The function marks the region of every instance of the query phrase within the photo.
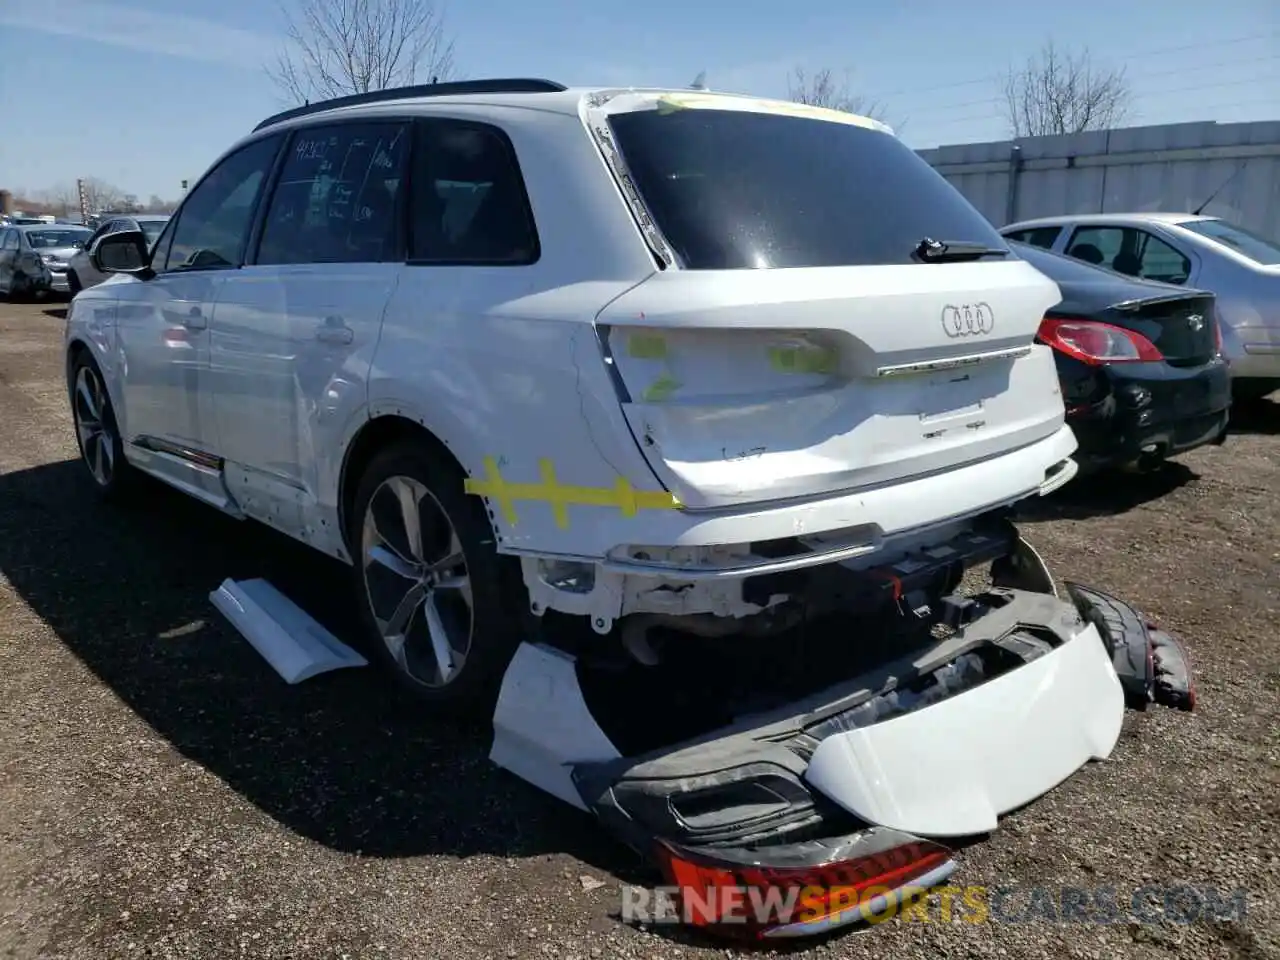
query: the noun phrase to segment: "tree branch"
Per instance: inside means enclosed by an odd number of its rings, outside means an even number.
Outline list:
[[[1035,56],[1029,57],[1022,68],[1008,71],[1002,79],[1002,95],[1005,118],[1013,136],[1021,137],[1069,134],[1118,126],[1128,118],[1132,99],[1125,68],[1106,68],[1095,63],[1086,48],[1075,54],[1059,51],[1050,39]]]
[[[877,102],[852,93],[848,70],[842,78],[837,78],[830,68],[823,68],[808,76],[803,68],[797,66],[788,77],[788,98],[794,102],[827,108],[869,117],[885,122],[883,106]]]
[[[445,29],[443,17],[432,0],[291,0],[281,8],[285,19],[285,45],[266,72],[288,101],[300,103],[414,84],[420,71],[443,82],[455,75],[454,46]]]

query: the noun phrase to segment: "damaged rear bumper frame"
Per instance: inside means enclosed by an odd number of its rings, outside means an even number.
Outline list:
[[[551,555],[516,549],[505,551],[519,558],[532,613],[539,617],[552,610],[586,618],[596,634],[608,634],[619,619],[631,614],[686,616],[708,615],[741,620],[767,611],[769,598],[744,596],[744,582],[832,565],[868,563],[917,543],[942,540],[985,516],[997,515],[1030,496],[1046,496],[1068,483],[1079,472],[1077,463],[1068,456],[1046,469],[1035,488],[1014,491],[996,503],[924,526],[887,533],[875,522],[752,542],[705,545],[619,545],[603,557]]]

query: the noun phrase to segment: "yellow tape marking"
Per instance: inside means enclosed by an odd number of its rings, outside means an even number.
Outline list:
[[[769,364],[774,370],[785,373],[797,373],[830,374],[835,372],[837,365],[835,351],[819,348],[769,348]]]
[[[539,462],[539,468],[542,481],[547,490],[547,496],[552,505],[553,513],[557,527],[564,529],[569,526],[567,510],[567,503],[561,494],[562,489],[558,483],[553,464],[550,459],[542,458]]]
[[[569,525],[567,505],[572,504],[611,507],[617,507],[624,516],[634,517],[640,509],[679,509],[681,502],[668,492],[636,490],[625,477],[618,477],[612,488],[593,488],[561,484],[556,476],[553,462],[545,457],[539,460],[540,483],[512,483],[503,478],[495,458],[487,456],[484,460],[486,475],[484,479],[467,478],[463,489],[469,494],[492,498],[497,501],[508,524],[514,526],[519,521],[513,503],[517,500],[551,503],[557,528],[567,529]]]
[[[483,481],[467,479],[463,485],[466,492],[488,496],[496,500],[508,524],[515,525],[518,519],[514,507],[514,496],[503,479],[496,459],[491,456],[483,458],[487,479]]]
[[[663,359],[667,356],[666,342],[661,336],[653,335],[638,334],[628,337],[628,352],[631,357],[642,359]]]
[[[682,385],[668,373],[664,373],[643,392],[642,397],[645,401],[657,402],[669,399],[674,392]]]

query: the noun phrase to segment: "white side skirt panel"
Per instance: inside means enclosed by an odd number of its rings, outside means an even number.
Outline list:
[[[865,821],[923,836],[942,837],[980,834],[996,829],[998,816],[1026,804],[1056,786],[1091,759],[1108,758],[1118,739],[1125,709],[1121,687],[1096,629],[1091,624],[1058,649],[993,680],[930,707],[865,728],[827,737],[819,743],[805,776],[814,787]]]
[[[288,684],[294,684],[334,669],[367,665],[365,658],[339,640],[265,580],[257,579],[239,582],[227,578],[210,596],[211,601]]]
[[[573,658],[559,651],[542,646],[522,642],[505,674],[494,716],[494,737],[490,761],[554,796],[581,809],[587,809],[573,783],[570,770],[574,763],[607,761],[621,756],[590,714],[578,684]]]

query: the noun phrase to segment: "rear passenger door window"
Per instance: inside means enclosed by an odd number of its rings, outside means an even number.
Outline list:
[[[410,139],[406,125],[399,123],[362,122],[327,125],[298,131],[290,142],[266,214],[256,264],[349,263],[388,262],[403,259],[401,239],[403,175]]]
[[[512,144],[502,131],[489,125],[449,119],[429,119],[416,124],[410,223],[410,259],[417,263],[467,265],[526,265],[539,259],[540,247],[528,196]]]
[[[1074,258],[1110,269],[1114,259],[1122,250],[1123,229],[1112,227],[1080,227],[1075,230],[1067,247],[1067,253]]]
[[[1104,267],[1125,275],[1177,284],[1184,284],[1189,277],[1191,264],[1189,259],[1166,242],[1147,231],[1131,227],[1096,226],[1076,228],[1068,248],[1069,255]]]

